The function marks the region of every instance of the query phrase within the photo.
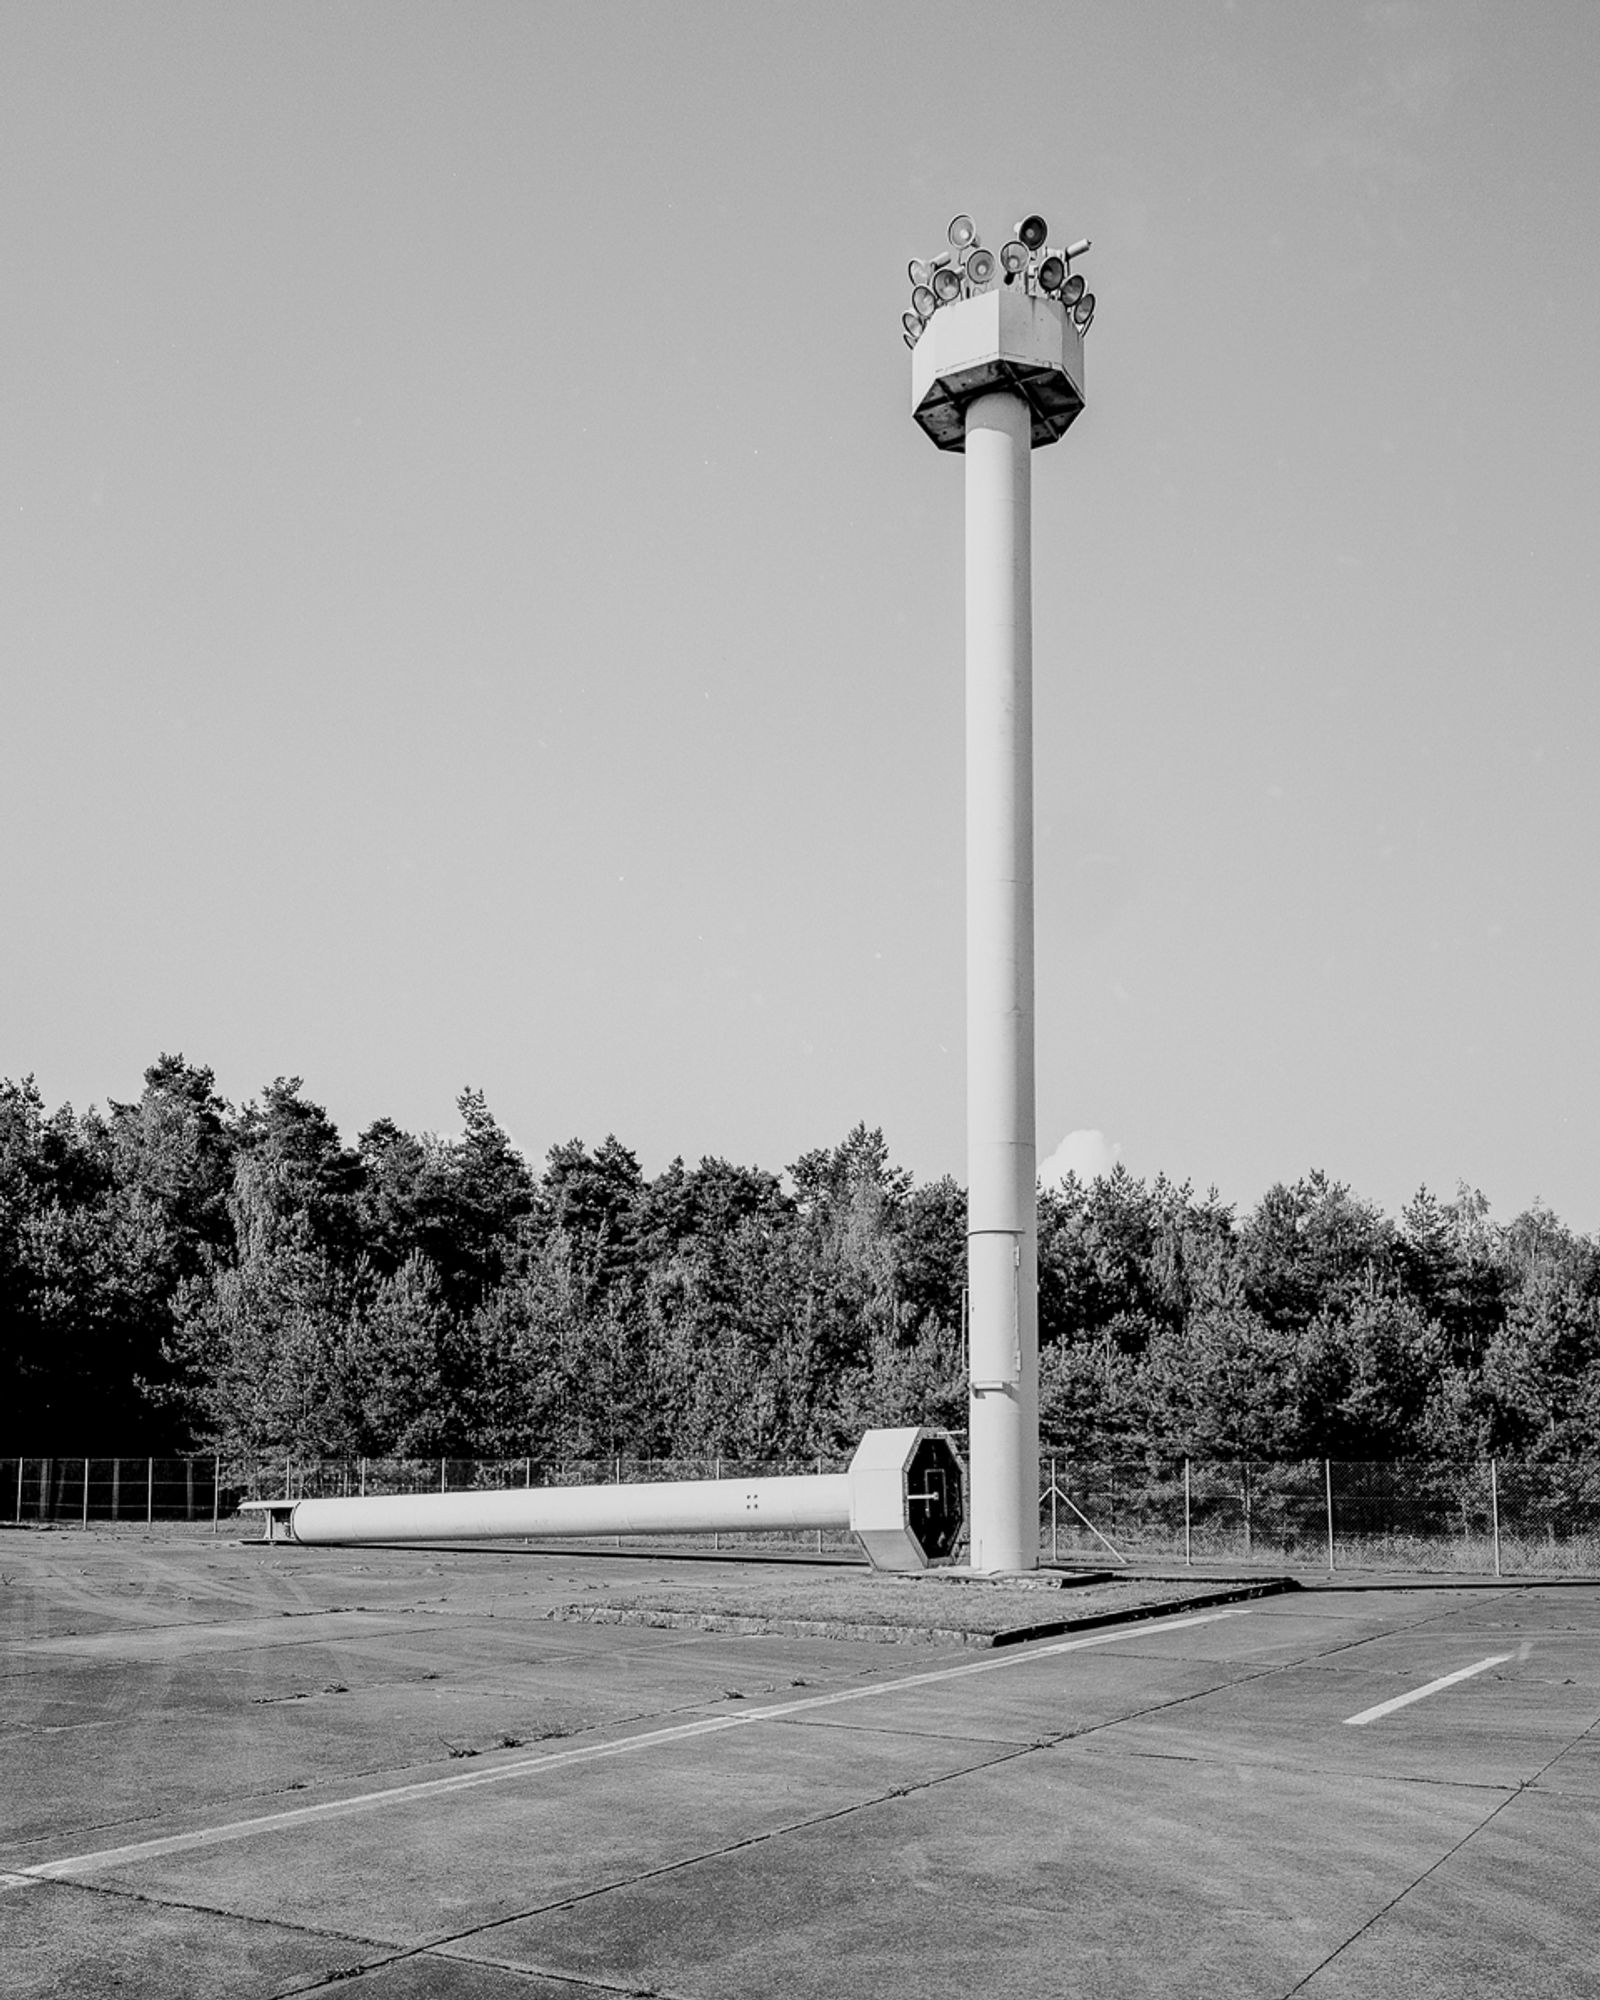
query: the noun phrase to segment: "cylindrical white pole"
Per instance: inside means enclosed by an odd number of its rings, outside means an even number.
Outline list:
[[[305,1543],[407,1542],[518,1537],[544,1538],[685,1533],[710,1529],[803,1529],[851,1526],[851,1480],[848,1474],[736,1480],[646,1483],[563,1488],[458,1490],[440,1495],[301,1500],[292,1513],[292,1538]]]
[[[1031,658],[1031,417],[1025,402],[1011,391],[979,396],[965,412],[966,504],[967,985],[971,1567],[984,1572],[1032,1569],[1038,1562],[1037,1258],[1034,1028]]]

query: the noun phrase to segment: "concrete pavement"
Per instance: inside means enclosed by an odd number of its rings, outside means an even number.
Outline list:
[[[6,1809],[0,1844],[0,1938],[7,1991],[20,1995],[349,1993],[362,1996],[649,1993],[677,1996],[992,1994],[1311,1996],[1600,1995],[1594,1855],[1600,1838],[1600,1589],[1310,1591],[993,1651],[552,1621],[552,1605],[660,1587],[671,1561],[544,1554],[254,1549],[194,1536],[53,1533],[0,1537],[0,1765]],[[1492,1657],[1497,1663],[1364,1725],[1352,1716]]]

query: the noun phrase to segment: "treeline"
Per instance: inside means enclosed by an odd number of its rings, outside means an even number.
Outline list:
[[[461,1095],[459,1137],[416,1136],[380,1119],[350,1148],[296,1079],[279,1079],[239,1108],[220,1099],[211,1070],[164,1054],[135,1103],[48,1112],[32,1079],[0,1083],[0,1389],[10,1450],[43,1453],[211,1448],[335,1455],[807,1457],[846,1449],[870,1423],[964,1422],[964,1192],[948,1178],[917,1187],[865,1126],[777,1174],[712,1158],[650,1177],[618,1140],[557,1145],[537,1172],[518,1154],[476,1090]],[[1122,1172],[1040,1194],[1041,1413],[1047,1438],[1083,1456],[1592,1457],[1600,1414],[1600,1246],[1538,1206],[1504,1225],[1465,1187],[1447,1202],[1422,1190],[1395,1220],[1320,1173],[1272,1188],[1249,1215],[1161,1178],[1147,1185]]]

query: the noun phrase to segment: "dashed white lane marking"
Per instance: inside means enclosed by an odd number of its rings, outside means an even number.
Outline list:
[[[1007,1651],[973,1662],[726,1715],[712,1716],[611,1741],[521,1759],[485,1770],[422,1781],[41,1863],[0,1878],[7,1885],[73,1877],[393,1805],[428,1799],[790,1717],[829,1707],[1015,1667],[1044,1658],[1130,1639],[1188,1630],[1228,1617],[1247,1615],[1249,1607],[1228,1608],[1116,1628],[1082,1637]]]
[[[1367,1709],[1344,1720],[1347,1726],[1361,1726],[1370,1723],[1452,1685],[1472,1677],[1512,1658],[1511,1653],[1489,1657],[1436,1679],[1418,1688]]]

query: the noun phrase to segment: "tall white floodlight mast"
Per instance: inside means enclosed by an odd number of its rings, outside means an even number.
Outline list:
[[[913,301],[902,322],[911,357],[913,416],[938,447],[966,455],[966,719],[969,1522],[971,1567],[982,1572],[1032,1569],[1039,1559],[1039,1516],[1030,523],[1031,449],[1060,439],[1084,406],[1082,336],[1093,318],[1094,300],[1070,266],[1088,241],[1053,251],[1043,217],[1026,216],[996,254],[982,245],[971,218],[960,214],[949,224],[947,252],[909,267]]]

